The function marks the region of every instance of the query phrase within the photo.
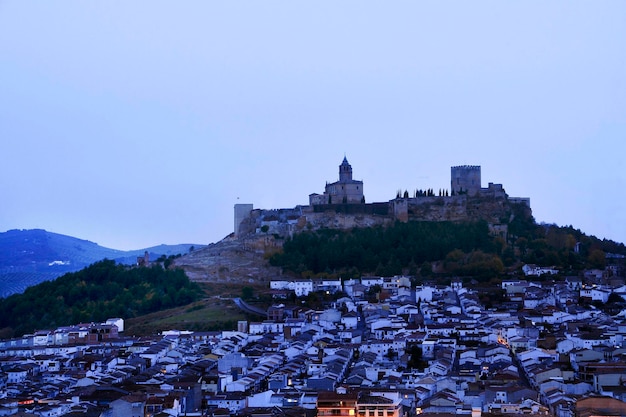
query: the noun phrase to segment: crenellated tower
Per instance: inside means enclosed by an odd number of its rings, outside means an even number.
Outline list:
[[[453,193],[457,195],[462,194],[466,194],[470,196],[475,196],[479,194],[481,189],[481,167],[472,165],[465,165],[461,166],[455,166],[451,167],[451,189]]]

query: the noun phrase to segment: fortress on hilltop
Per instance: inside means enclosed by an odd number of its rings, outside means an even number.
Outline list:
[[[530,213],[530,198],[509,197],[501,184],[488,183],[487,188],[482,188],[480,166],[464,165],[451,167],[450,190],[415,190],[412,195],[398,192],[395,198],[386,202],[365,203],[363,181],[353,179],[352,167],[345,156],[339,167],[339,180],[331,183],[327,182],[323,194],[313,193],[309,195],[309,205],[286,209],[254,209],[252,204],[235,204],[235,213],[234,236],[238,238],[256,235],[271,235],[286,237],[303,230],[314,230],[320,228],[348,229],[354,227],[367,227],[390,224],[396,221],[467,221],[486,220],[493,234],[506,237],[508,230],[508,223],[514,215],[516,207]]]

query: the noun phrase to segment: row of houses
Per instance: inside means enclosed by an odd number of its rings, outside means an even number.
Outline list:
[[[353,292],[319,310],[282,304],[270,307],[267,321],[239,323],[238,329],[215,332],[169,331],[150,338],[124,337],[119,319],[104,323],[70,326],[0,343],[0,416],[24,412],[44,416],[58,416],[75,413],[109,416],[186,415],[331,415],[391,417],[441,414],[468,415],[523,414],[577,417],[589,409],[595,398],[604,398],[617,411],[626,399],[624,387],[626,334],[625,314],[608,315],[598,308],[578,304],[585,281],[577,292],[565,282],[503,282],[503,300],[486,309],[476,291],[455,280],[450,286],[424,285],[412,288],[404,277],[365,280],[366,284],[388,291],[389,297],[370,302]],[[97,336],[69,340],[69,333],[77,330]],[[617,294],[621,288],[595,283]],[[56,336],[68,328],[68,339]],[[107,325],[117,330],[103,332]]]
[[[371,287],[378,286],[383,289],[396,292],[401,291],[410,292],[411,286],[411,282],[410,277],[405,276],[385,277],[371,276],[373,277],[363,277],[359,279],[351,279],[343,281],[339,278],[327,279],[305,279],[275,278],[270,281],[270,289],[276,291],[292,291],[298,297],[306,296],[313,292],[322,291],[332,293],[343,291],[350,297],[363,297],[366,291]]]
[[[23,348],[25,352],[33,352],[32,348],[37,348],[33,351],[40,351],[50,346],[57,347],[72,345],[85,345],[98,344],[109,339],[117,339],[119,335],[124,329],[124,320],[120,318],[112,318],[103,323],[85,323],[69,326],[60,327],[54,330],[42,330],[38,331],[33,334],[28,334],[18,339],[4,340],[0,340],[0,356],[7,355],[14,355],[17,349]]]

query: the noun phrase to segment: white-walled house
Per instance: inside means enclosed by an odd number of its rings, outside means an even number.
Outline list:
[[[433,298],[433,294],[435,290],[435,288],[430,286],[418,286],[415,290],[415,301],[417,302],[424,301],[431,302]]]
[[[575,349],[575,342],[568,338],[565,339],[559,340],[557,343],[556,351],[561,354],[569,353],[570,352]]]
[[[583,334],[567,334],[566,332],[566,336],[574,343],[574,349],[590,349],[595,346],[609,345],[609,336],[603,334],[599,335]]]
[[[28,370],[21,367],[17,366],[11,368],[6,371],[7,377],[7,382],[10,384],[19,384],[25,382],[27,378],[28,374]]]
[[[303,296],[307,296],[309,293],[313,292],[313,282],[310,280],[296,280],[293,284],[294,288],[293,289],[297,297]]]
[[[342,324],[343,324],[345,329],[356,329],[358,325],[359,318],[358,314],[354,312],[351,312],[346,314],[342,315],[340,320]]]
[[[343,290],[341,279],[337,278],[338,279],[325,279],[317,280],[313,282],[313,289],[316,291],[325,291],[331,293],[335,293]]]
[[[270,284],[270,289],[273,290],[293,290],[293,282],[292,280],[284,279],[271,279]]]
[[[522,270],[526,276],[540,276],[546,274],[553,275],[558,274],[559,271],[553,267],[543,267],[533,264],[527,264],[522,267]]]
[[[372,341],[367,344],[363,344],[358,348],[361,353],[369,352],[373,353],[377,355],[377,360],[381,361],[385,356],[389,354],[390,350],[397,353],[401,356],[404,352],[404,347],[401,343],[400,345],[391,340],[379,341],[381,340]]]
[[[248,396],[247,401],[247,406],[251,408],[263,408],[267,407],[267,408],[275,406],[277,404],[271,403],[272,396],[276,393],[270,389],[266,391],[262,392]]]
[[[41,330],[43,331],[38,331],[34,334],[33,343],[34,346],[45,346],[53,343],[54,341],[54,333],[46,330]]]
[[[270,282],[270,289],[275,290],[289,290],[294,291],[295,295],[299,297],[303,296],[307,296],[309,293],[314,291],[314,284],[312,280],[308,279],[289,280],[285,279],[272,279]]]
[[[228,392],[223,394],[217,394],[206,398],[206,402],[209,407],[213,408],[213,407],[217,408],[228,409],[232,414],[236,414],[239,411],[245,408],[247,402],[247,398],[244,394]]]
[[[115,325],[118,329],[118,333],[120,333],[124,331],[124,320],[121,318],[110,318],[106,320],[105,324],[110,325]]]
[[[261,322],[255,322],[249,323],[249,327],[248,332],[252,335],[257,335],[269,333],[282,333],[284,329],[285,323],[280,322],[266,321]]]
[[[369,288],[375,285],[378,285],[382,287],[384,283],[384,279],[381,277],[361,277],[361,284]]]
[[[607,302],[611,292],[607,289],[595,286],[583,286],[580,290],[580,297],[590,298],[593,301],[600,301],[603,303]]]

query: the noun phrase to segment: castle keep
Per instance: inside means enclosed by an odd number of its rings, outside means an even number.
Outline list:
[[[433,192],[416,192],[411,198],[406,191],[402,197],[399,193],[395,199],[385,202],[365,203],[363,181],[353,179],[352,167],[345,156],[339,167],[339,181],[327,183],[323,194],[314,193],[309,195],[309,205],[286,209],[261,210],[253,208],[252,204],[235,204],[235,236],[239,237],[259,233],[269,233],[282,236],[288,236],[305,229],[331,228],[344,229],[390,224],[396,221],[469,221],[482,220],[487,221],[493,233],[505,237],[507,233],[507,224],[501,224],[504,219],[510,219],[513,211],[512,205],[521,204],[525,210],[530,211],[530,200],[526,198],[517,198],[509,197],[501,184],[488,183],[486,188],[481,187],[481,166],[465,165],[451,167],[451,191],[440,191],[438,196]]]
[[[451,189],[453,194],[459,194],[466,193],[471,196],[475,196],[480,192],[481,186],[481,166],[473,166],[465,165],[463,166],[456,166],[451,168]]]

